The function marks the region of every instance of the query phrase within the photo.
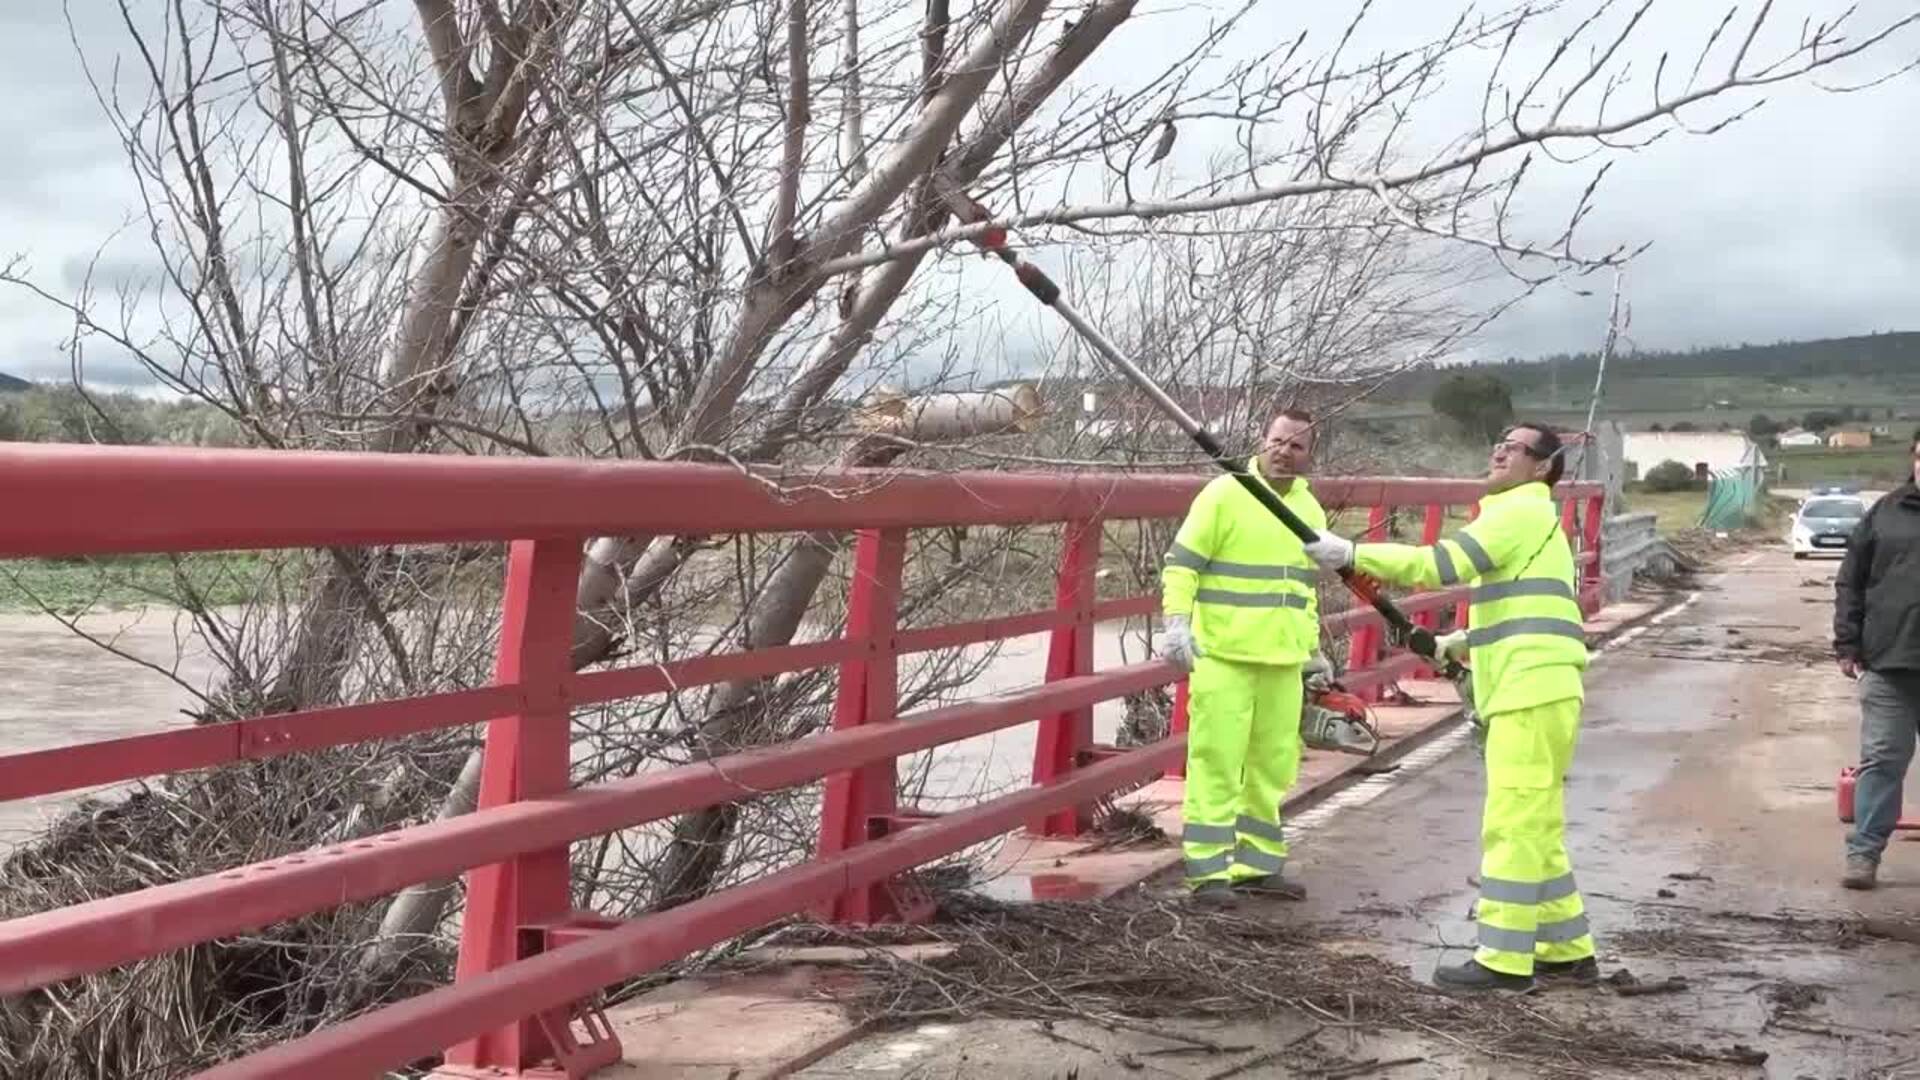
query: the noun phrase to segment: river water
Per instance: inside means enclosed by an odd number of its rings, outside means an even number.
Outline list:
[[[188,633],[188,619],[166,608],[90,614],[76,624],[92,641],[45,614],[0,613],[0,656],[4,656],[4,693],[0,693],[0,753],[13,753],[154,732],[192,723],[182,710],[193,708],[218,673],[204,642]],[[934,806],[972,799],[1028,783],[1037,725],[1029,723],[900,762],[904,774],[919,764],[928,765],[924,802]],[[966,697],[1004,693],[1044,681],[1047,651],[1046,634],[1009,639],[968,687]],[[53,816],[101,788],[0,804],[0,857],[39,832]],[[1103,626],[1096,643],[1096,663],[1101,669],[1144,658],[1136,634],[1123,646],[1120,626]],[[1121,702],[1108,702],[1095,709],[1096,739],[1111,740],[1122,718]]]

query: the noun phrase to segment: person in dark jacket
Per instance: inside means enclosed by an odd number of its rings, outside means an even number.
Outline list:
[[[1842,884],[1849,889],[1871,889],[1876,885],[1879,860],[1901,815],[1904,781],[1920,732],[1920,430],[1910,444],[1912,474],[1909,481],[1881,498],[1866,514],[1851,537],[1847,554],[1836,578],[1834,648],[1841,670],[1858,681],[1861,710],[1861,758],[1855,793],[1855,823],[1847,841],[1847,859]]]

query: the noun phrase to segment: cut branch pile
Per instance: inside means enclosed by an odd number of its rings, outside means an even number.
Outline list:
[[[411,942],[401,961],[371,976],[361,973],[354,944],[367,939],[379,912],[357,904],[252,934],[167,953],[150,960],[0,999],[0,1076],[56,1080],[186,1076],[246,1049],[280,1042],[391,1000],[422,992],[450,977],[452,955],[444,940],[430,936]],[[337,818],[324,803],[342,797],[337,773],[320,754],[180,779],[112,801],[89,800],[60,818],[47,833],[0,864],[0,918],[12,918],[193,877],[322,843],[321,830]]]
[[[856,1019],[882,1026],[986,1017],[1050,1020],[1076,1019],[1110,1028],[1156,1019],[1203,1020],[1253,1019],[1295,1012],[1326,1026],[1415,1032],[1479,1054],[1524,1060],[1535,1075],[1591,1076],[1599,1068],[1643,1068],[1723,1063],[1754,1064],[1766,1056],[1743,1046],[1713,1048],[1662,1040],[1557,1015],[1534,1002],[1446,997],[1393,964],[1337,948],[1338,929],[1255,920],[1135,894],[1098,901],[1005,905],[970,896],[948,898],[942,922],[925,928],[923,940],[947,944],[951,950],[924,962],[874,948],[864,964],[871,986],[845,1002]]]

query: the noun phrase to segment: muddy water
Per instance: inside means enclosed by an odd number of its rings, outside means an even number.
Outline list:
[[[205,693],[218,673],[203,641],[189,635],[187,620],[166,609],[88,615],[78,626],[100,643],[92,643],[48,616],[0,612],[0,654],[5,660],[4,693],[0,693],[0,753],[14,753],[154,732],[191,723],[181,711],[197,704],[195,691]],[[1028,783],[1037,725],[1029,723],[901,762],[902,776],[923,776],[918,802],[931,806],[970,801]],[[965,691],[965,697],[1003,693],[1044,681],[1048,647],[1045,633],[1006,641]],[[41,830],[50,818],[87,795],[110,790],[98,789],[0,804],[0,857]],[[1104,668],[1144,659],[1137,635],[1124,642],[1121,627],[1105,627],[1096,644],[1096,665]],[[1095,738],[1111,741],[1123,716],[1120,702],[1110,702],[1095,708]],[[970,658],[986,657],[986,648],[971,649]],[[125,656],[110,655],[101,645],[109,645]]]
[[[146,733],[191,723],[181,710],[196,705],[195,690],[204,692],[215,669],[202,643],[188,636],[186,621],[170,610],[151,609],[86,616],[77,627],[99,642],[95,644],[48,616],[22,613],[0,613],[0,657],[5,659],[0,683],[0,752],[14,753]],[[0,804],[0,855],[37,832],[54,814],[90,793],[83,791]],[[125,656],[111,655],[101,646],[109,646]]]

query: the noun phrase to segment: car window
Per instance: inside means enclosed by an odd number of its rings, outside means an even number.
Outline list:
[[[1836,499],[1815,499],[1806,503],[1801,510],[1802,517],[1833,519],[1839,518],[1856,519],[1863,516],[1863,509],[1860,503],[1852,500]]]

